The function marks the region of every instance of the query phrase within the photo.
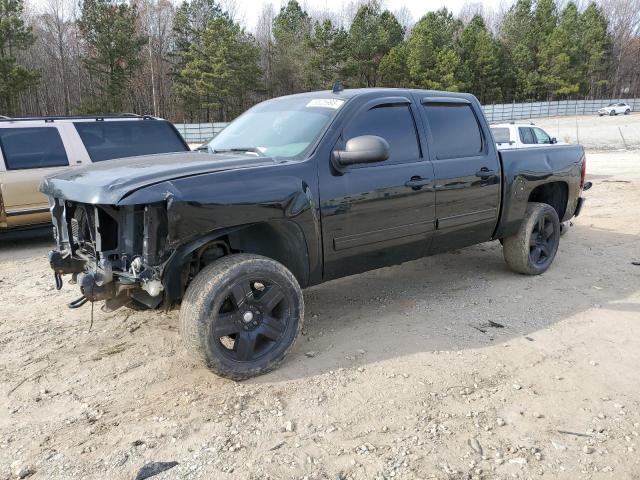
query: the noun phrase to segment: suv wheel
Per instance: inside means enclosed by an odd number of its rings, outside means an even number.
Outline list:
[[[503,255],[507,263],[512,270],[523,274],[536,275],[543,273],[549,268],[555,257],[558,248],[560,236],[560,224],[556,210],[548,204],[529,202],[526,213],[519,230],[515,235],[504,239],[503,248]]]
[[[631,114],[630,113],[630,109],[626,109],[625,111],[625,115]]]
[[[204,268],[190,284],[183,299],[180,314],[180,330],[187,347],[194,356],[203,362],[218,375],[236,380],[240,380],[263,374],[274,369],[282,362],[302,328],[304,309],[303,295],[297,281],[291,272],[280,263],[262,256],[246,254],[237,254],[224,257]]]

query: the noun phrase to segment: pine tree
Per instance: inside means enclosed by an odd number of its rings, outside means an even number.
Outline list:
[[[401,88],[412,87],[407,62],[407,57],[408,49],[406,41],[395,46],[385,55],[380,63],[379,70],[379,86]]]
[[[303,91],[305,87],[305,66],[309,56],[309,39],[311,32],[311,21],[307,12],[303,10],[297,0],[289,0],[274,19],[273,29],[274,43],[274,54],[273,77],[276,94],[281,95]]]
[[[462,78],[461,61],[456,43],[463,26],[460,20],[454,18],[451,12],[444,8],[435,12],[429,12],[415,25],[407,42],[407,65],[412,84],[419,88],[459,91],[464,88],[464,82]]]
[[[460,56],[462,64],[461,69],[464,83],[468,91],[474,94],[483,102],[491,100],[497,100],[501,98],[501,84],[503,75],[500,52],[500,46],[488,30],[481,16],[475,15],[463,30],[459,47]]]
[[[193,60],[192,53],[200,51],[203,34],[209,21],[222,17],[229,18],[215,0],[193,0],[183,2],[176,11],[173,28],[174,40],[174,47],[171,53],[172,67],[172,75],[174,82],[174,88],[179,94],[184,111],[193,119],[198,117],[203,101],[196,93],[197,89],[188,83],[191,79],[180,74],[186,67],[189,62]]]
[[[348,65],[348,72],[352,86],[363,86],[372,87],[377,85],[380,64],[384,56],[394,47],[402,42],[404,35],[404,30],[393,14],[387,10],[383,11],[377,1],[372,1],[360,6],[350,27],[348,45],[349,54]]]
[[[546,41],[540,48],[539,57],[540,63],[539,67],[540,79],[547,91],[547,97],[562,97],[578,93],[580,89],[580,80],[583,75],[582,66],[579,61],[580,31],[579,16],[577,7],[574,2],[569,2],[561,14],[558,24],[548,36]]]
[[[338,80],[343,69],[347,51],[347,34],[345,30],[334,27],[330,19],[326,19],[321,23],[316,21],[311,35],[308,39],[308,45],[309,57],[305,63],[306,75],[305,85],[307,90],[325,89],[330,88],[333,83]]]
[[[17,63],[16,54],[20,51],[25,50],[33,44],[34,40],[31,29],[25,26],[22,16],[24,5],[23,0],[0,0],[0,107],[2,115],[15,115],[16,101],[21,92],[38,83],[40,76],[39,72],[25,68]]]
[[[84,0],[79,25],[85,43],[87,55],[83,60],[87,69],[98,86],[98,90],[90,102],[84,104],[82,109],[89,112],[115,112],[122,111],[124,106],[129,84],[141,64],[140,53],[147,40],[136,30],[137,12],[136,7],[113,0]]]
[[[591,3],[581,14],[579,18],[579,30],[580,34],[578,50],[580,54],[580,63],[583,67],[583,74],[581,79],[582,85],[581,89],[582,93],[593,98],[602,97],[605,93],[605,89],[608,84],[607,80],[610,64],[611,40],[608,33],[608,22],[602,11],[595,3]]]
[[[245,33],[241,27],[226,16],[220,16],[209,21],[202,34],[200,45],[192,44],[190,59],[180,74],[182,80],[176,89],[183,98],[200,98],[200,107],[209,110],[218,111],[217,117],[224,121],[229,121],[242,112],[245,107],[244,98],[248,92],[256,91],[261,73],[258,65],[259,51],[254,39]]]
[[[513,78],[513,88],[509,93],[515,100],[530,97],[529,80],[529,74],[536,70],[536,48],[535,35],[533,29],[532,0],[518,0],[509,10],[503,19],[500,29],[501,40],[507,53],[512,70]]]

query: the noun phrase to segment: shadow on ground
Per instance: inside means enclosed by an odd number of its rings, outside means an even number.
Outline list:
[[[630,245],[638,245],[638,237],[576,224],[562,240],[560,250],[552,268],[542,276],[525,276],[511,272],[503,261],[500,243],[494,242],[330,282],[307,290],[305,334],[298,341],[291,357],[279,370],[253,381],[258,383],[278,381],[317,374],[341,367],[367,364],[419,352],[442,350],[457,350],[487,346],[524,335],[535,342],[535,332],[582,311],[593,308],[636,309],[635,305],[622,303],[608,304],[625,298],[638,289],[638,283],[629,284],[628,277],[635,274],[640,280],[640,269],[621,253]]]

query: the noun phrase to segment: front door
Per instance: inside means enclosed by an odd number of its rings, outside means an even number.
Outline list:
[[[422,107],[427,126],[428,138],[435,174],[436,204],[436,232],[433,239],[431,253],[446,251],[490,240],[497,223],[501,199],[500,182],[501,172],[497,154],[488,131],[483,131],[470,101],[456,97],[427,97],[422,100]]]
[[[347,122],[334,149],[341,149],[349,139],[363,135],[375,135],[383,138],[390,144],[390,157],[387,161],[371,164],[355,165],[342,172],[337,172],[326,158],[326,165],[321,165],[320,194],[325,265],[324,278],[331,279],[417,258],[426,254],[434,227],[435,201],[433,189],[433,168],[431,162],[423,155],[418,138],[414,108],[406,97],[394,97],[366,102]]]

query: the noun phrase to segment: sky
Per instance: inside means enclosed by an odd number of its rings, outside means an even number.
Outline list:
[[[445,6],[456,14],[466,4],[470,3],[477,4],[482,4],[484,8],[495,11],[512,3],[508,0],[394,0],[382,0],[383,6],[394,13],[404,7],[410,11],[414,22],[418,20],[429,11],[437,10]],[[262,0],[228,0],[237,8],[236,19],[240,20],[248,30],[254,31],[257,20],[264,4],[272,3],[276,12],[285,4],[287,0]],[[345,9],[351,0],[299,0],[300,4],[305,8],[312,11],[340,11]]]

